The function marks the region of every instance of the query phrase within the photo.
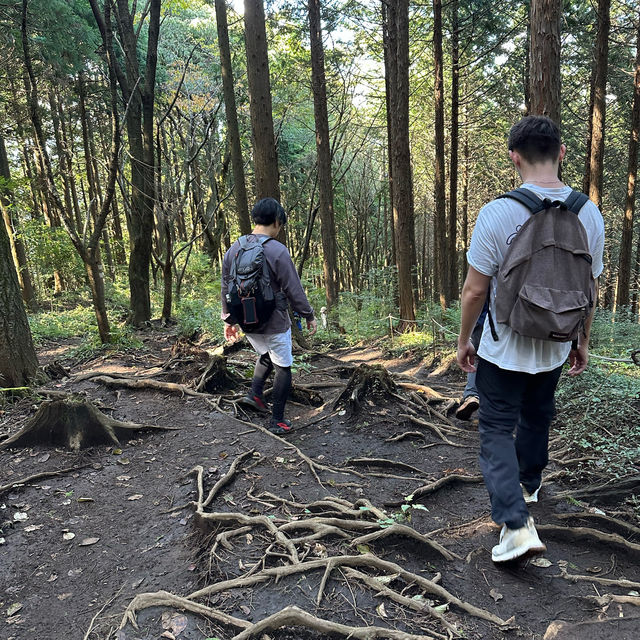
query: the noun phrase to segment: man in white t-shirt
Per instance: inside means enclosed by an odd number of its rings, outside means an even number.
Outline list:
[[[502,562],[545,551],[526,504],[537,501],[542,479],[542,471],[548,463],[548,433],[554,410],[554,395],[564,362],[569,358],[571,376],[580,374],[587,366],[592,312],[574,350],[570,344],[520,336],[505,324],[495,323],[496,341],[486,319],[478,353],[476,383],[480,397],[479,428],[481,441],[480,464],[491,501],[493,520],[503,525],[499,542],[492,550],[493,562]],[[483,306],[488,288],[490,292],[490,313],[495,319],[496,276],[512,240],[531,214],[525,206],[510,198],[501,198],[488,203],[479,212],[467,255],[469,267],[461,298],[461,325],[458,341],[457,362],[466,373],[475,371],[476,352],[470,340],[471,332]],[[508,143],[509,155],[523,181],[522,186],[544,199],[564,201],[573,190],[558,179],[558,169],[566,151],[555,122],[544,116],[527,116],[511,128]],[[590,200],[579,211],[579,219],[586,230],[592,259],[592,275],[596,280],[603,270],[604,225],[600,211]]]

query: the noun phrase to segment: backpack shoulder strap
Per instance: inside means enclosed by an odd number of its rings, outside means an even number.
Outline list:
[[[258,240],[261,245],[263,245],[268,241],[274,239],[270,236],[261,236],[263,237],[259,237]]]
[[[247,237],[245,234],[244,236],[240,236],[238,239],[238,243],[239,243],[241,249],[245,250],[247,248],[248,242]]]
[[[498,198],[509,198],[517,201],[526,207],[533,214],[540,212],[546,208],[544,201],[531,191],[524,188],[519,188],[498,196]]]
[[[568,211],[578,214],[589,198],[586,194],[579,192],[573,189],[571,193],[564,203]]]

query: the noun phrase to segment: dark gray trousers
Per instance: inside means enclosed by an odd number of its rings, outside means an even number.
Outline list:
[[[505,370],[485,360],[478,359],[476,383],[480,398],[479,419],[479,430],[481,442],[479,462],[491,502],[493,520],[512,529],[522,527],[530,514],[523,498],[520,483],[529,491],[535,490],[540,484],[543,470],[548,462],[548,441],[549,427],[554,414],[554,394],[563,366],[548,372],[533,374]]]

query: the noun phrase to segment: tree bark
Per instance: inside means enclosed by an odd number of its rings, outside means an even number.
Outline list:
[[[312,81],[316,135],[316,142],[318,174],[319,204],[325,288],[329,319],[333,318],[332,310],[338,302],[338,286],[339,278],[337,262],[337,248],[333,196],[332,174],[326,87],[320,4],[320,0],[308,0],[311,51]]]
[[[449,196],[449,213],[447,261],[448,265],[448,293],[447,297],[448,303],[458,298],[458,258],[457,243],[458,201],[457,197],[458,183],[458,167],[459,159],[458,155],[459,141],[459,79],[460,75],[459,48],[458,0],[452,0],[450,9],[451,13],[451,45],[452,67],[451,104],[451,132]]]
[[[640,19],[638,21],[634,83],[634,93],[631,120],[631,129],[628,148],[627,190],[625,202],[625,209],[622,222],[622,235],[620,249],[618,272],[617,299],[616,307],[627,306],[630,302],[630,290],[633,230],[635,199],[635,186],[637,175],[640,128]]]
[[[37,311],[38,305],[27,261],[25,248],[21,236],[16,232],[17,218],[12,216],[13,199],[10,184],[11,179],[10,170],[4,137],[0,134],[0,177],[5,181],[0,186],[0,205],[15,267],[22,296],[24,302],[31,311]]]
[[[591,120],[591,143],[589,157],[589,189],[588,194],[591,200],[600,208],[602,207],[602,188],[605,133],[606,98],[606,88],[608,69],[608,59],[610,20],[610,0],[598,0],[598,27],[595,58],[593,110]]]
[[[530,44],[530,114],[535,115],[546,115],[560,126],[561,115],[560,32],[561,28],[562,0],[532,0],[530,18],[531,39]]]
[[[445,146],[444,113],[443,51],[442,46],[442,0],[433,0],[434,20],[433,42],[434,46],[434,76],[435,146],[434,197],[434,276],[433,280],[434,296],[439,297],[442,308],[446,307],[448,303],[447,296],[448,288],[447,284],[446,253],[447,249],[446,236],[446,204],[445,181]]]
[[[249,89],[256,192],[257,200],[271,196],[280,202],[280,194],[278,160],[273,124],[268,55],[263,0],[244,0],[245,43],[247,63],[247,76]]]
[[[35,374],[37,370],[38,364],[26,313],[22,299],[18,279],[11,255],[8,235],[4,224],[0,224],[0,387],[17,387],[26,385]]]
[[[391,152],[393,157],[393,211],[396,240],[396,254],[398,274],[398,286],[401,320],[400,329],[412,328],[415,318],[414,275],[412,271],[416,264],[414,209],[410,149],[409,120],[409,27],[408,0],[392,0],[395,7],[397,46],[391,57],[391,64],[395,66],[395,75],[396,85],[390,89],[396,94],[395,109],[392,114],[394,138]]]
[[[235,97],[233,73],[229,40],[226,4],[225,0],[215,0],[216,19],[221,65],[221,70],[227,127],[227,135],[230,144],[233,175],[234,181],[234,191],[238,221],[241,234],[248,234],[251,230],[251,224],[248,209],[248,201],[245,180],[240,134],[239,130]]]

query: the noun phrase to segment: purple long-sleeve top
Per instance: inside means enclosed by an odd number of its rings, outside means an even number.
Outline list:
[[[263,244],[263,248],[267,264],[270,270],[271,284],[275,293],[282,291],[285,295],[293,310],[303,318],[311,321],[314,317],[314,312],[309,303],[290,255],[286,247],[274,238]],[[290,328],[291,323],[287,309],[281,309],[278,304],[268,321],[259,329],[253,332],[259,334],[274,334],[286,332]],[[237,239],[224,256],[222,271],[221,292],[222,314],[223,319],[229,316],[226,298],[229,286],[229,277],[232,261],[240,248]],[[247,236],[249,243],[257,241],[257,235],[251,234]]]

